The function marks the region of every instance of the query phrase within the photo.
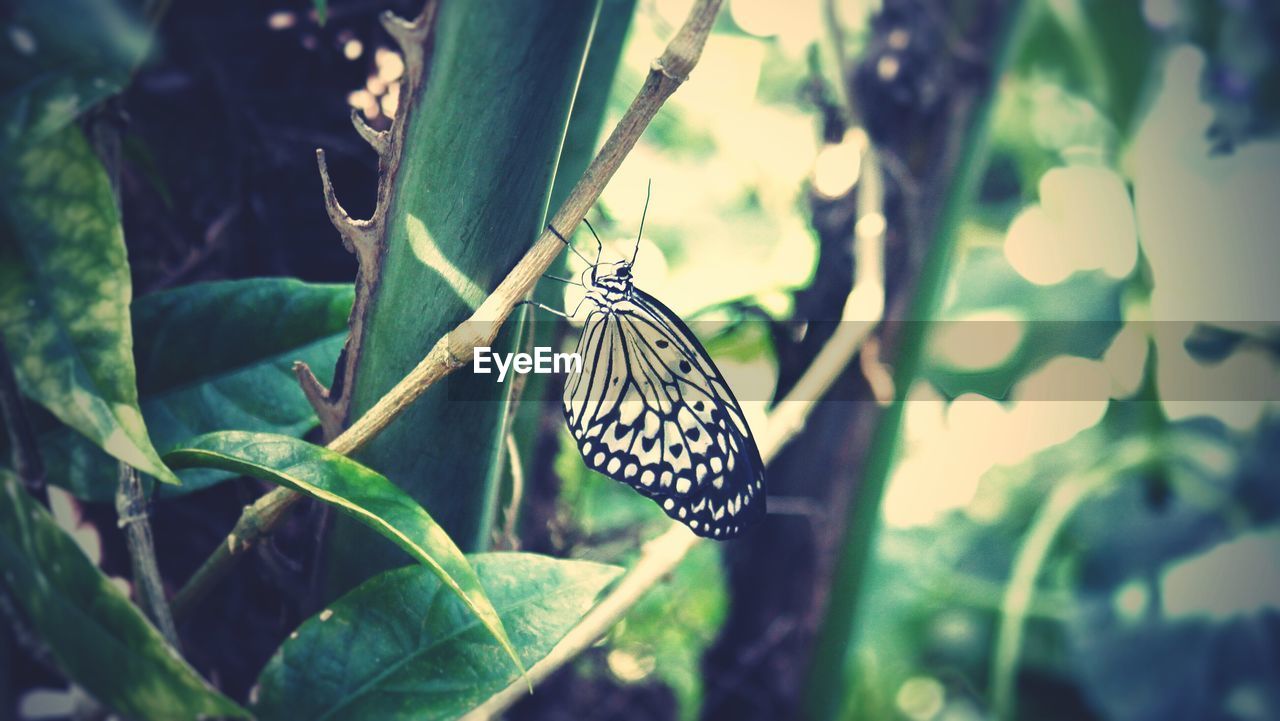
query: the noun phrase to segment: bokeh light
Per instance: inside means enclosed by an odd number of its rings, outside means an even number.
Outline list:
[[[1132,269],[1137,257],[1137,236],[1132,205],[1123,181],[1115,172],[1105,168],[1088,166],[1069,166],[1050,170],[1041,179],[1039,185],[1040,203],[1025,208],[1011,224],[1004,246],[1006,258],[1013,267],[1028,280],[1041,285],[1050,285],[1062,282],[1076,272],[1100,269],[1113,278],[1124,278]]]
[[[867,140],[865,132],[858,128],[848,130],[840,143],[824,145],[814,162],[812,180],[814,190],[823,197],[831,199],[842,196],[852,189],[860,175],[862,156],[865,151]]]

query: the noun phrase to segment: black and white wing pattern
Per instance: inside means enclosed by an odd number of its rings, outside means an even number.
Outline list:
[[[633,288],[630,300],[615,304],[611,310],[597,309],[588,315],[578,347],[583,369],[565,379],[564,410],[569,428],[588,467],[632,487],[659,504],[669,516],[684,523],[698,535],[718,539],[733,538],[764,515],[766,508],[762,460],[743,413],[726,382],[697,338],[673,312],[649,295]]]

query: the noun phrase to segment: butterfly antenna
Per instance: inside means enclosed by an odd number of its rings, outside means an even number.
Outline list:
[[[557,230],[549,223],[546,228],[553,233],[566,247],[586,263],[591,264],[591,262],[584,256]]]
[[[647,214],[647,209],[651,197],[652,179],[649,178],[646,194],[646,199],[642,213],[639,230],[636,240],[630,265],[634,265],[638,252],[639,245],[643,231],[644,221]]]
[[[602,242],[590,222],[584,216],[583,223],[587,226],[597,243],[598,248],[596,262],[592,265],[598,265],[602,254],[603,246]]]

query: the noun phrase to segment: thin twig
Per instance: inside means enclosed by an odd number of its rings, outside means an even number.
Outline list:
[[[117,525],[125,531],[126,542],[132,566],[134,587],[139,605],[174,649],[180,649],[180,643],[157,564],[153,539],[148,514],[146,493],[138,472],[126,463],[120,461],[116,499]]]
[[[868,150],[862,158],[863,185],[859,190],[859,219],[855,232],[855,281],[843,309],[842,322],[792,389],[768,416],[765,431],[756,438],[765,465],[799,432],[818,401],[845,370],[884,313],[884,247],[883,194],[875,152]],[[701,539],[675,521],[669,529],[643,546],[638,562],[608,594],[542,659],[530,668],[525,678],[532,684],[539,683],[595,643],[626,615],[643,596],[672,572]],[[517,680],[463,717],[463,721],[481,721],[496,717],[528,693],[526,679]]]
[[[517,522],[524,489],[524,473],[518,445],[514,435],[508,431],[505,435],[507,458],[507,463],[510,469],[511,483],[511,490],[510,497],[503,514],[503,540],[507,548],[514,550],[519,550],[519,538],[517,532]]]
[[[846,367],[883,316],[885,304],[884,269],[884,249],[886,224],[883,212],[883,186],[877,153],[868,147],[862,155],[858,194],[858,218],[855,228],[855,280],[842,311],[841,322],[787,396],[775,406],[769,418],[769,433],[762,440],[761,454],[768,458],[799,432],[812,407]]]
[[[44,497],[45,469],[30,425],[7,351],[2,340],[0,340],[0,416],[7,431],[14,470],[29,491],[37,498]]]
[[[501,515],[502,531],[493,530],[494,545],[505,550],[519,550],[520,544],[517,529],[520,506],[523,500],[524,482],[524,470],[518,444],[512,430],[521,407],[528,375],[517,375],[512,384],[508,398],[502,434],[505,452],[498,455],[498,462],[493,472],[500,477],[509,466],[511,486],[509,499]],[[532,328],[524,331],[523,352],[532,354],[535,346],[535,333]],[[532,292],[527,299],[532,299]]]
[[[378,434],[429,388],[445,376],[470,362],[476,346],[489,346],[518,302],[526,296],[564,247],[557,234],[547,229],[472,316],[437,341],[418,365],[327,447],[348,456]],[[643,86],[550,224],[562,236],[575,230],[664,103],[686,79],[698,61],[722,0],[697,0],[685,22],[660,57],[654,61]],[[220,544],[172,601],[175,615],[181,618],[229,571],[234,561],[277,525],[288,509],[301,495],[282,487],[267,494],[245,509],[226,541]]]

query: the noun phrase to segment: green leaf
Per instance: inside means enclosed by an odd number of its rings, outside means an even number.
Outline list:
[[[24,146],[10,163],[0,163],[0,188],[3,192],[0,223],[0,330],[23,392],[113,456],[167,483],[181,483],[161,461],[149,438],[137,400],[129,308],[132,290],[120,219],[107,175],[78,128],[68,127],[41,142]]]
[[[209,434],[192,440],[189,447],[171,452],[166,457],[177,467],[196,466],[218,468],[280,484],[332,505],[390,540],[430,569],[452,593],[456,594],[505,649],[522,673],[524,669],[499,618],[467,560],[448,535],[413,499],[380,474],[338,453],[294,438],[266,433],[222,432]]]
[[[27,495],[13,474],[0,470],[0,480],[7,498],[0,505],[0,584],[30,626],[48,646],[64,673],[102,702],[128,718],[164,721],[202,717],[249,717],[247,712],[211,687],[170,648],[134,605],[85,557],[73,539],[60,529],[46,510]]]
[[[192,437],[214,431],[232,429],[300,436],[317,426],[315,413],[292,375],[292,362],[305,361],[323,381],[331,373],[346,338],[346,324],[354,292],[349,284],[318,285],[280,277],[196,284],[142,297],[132,305],[141,410],[156,447],[163,452],[177,447]],[[41,437],[49,481],[88,501],[110,501],[116,489],[115,467],[96,448],[62,428]],[[184,485],[159,488],[162,494],[188,493],[234,476],[221,470],[194,469],[179,473]]]
[[[305,718],[316,721],[343,719],[455,719],[516,679],[502,661],[502,652],[462,606],[443,590],[439,581],[419,567],[408,567],[385,572],[361,585],[303,624],[277,652],[259,678],[259,699],[253,711],[264,721]],[[593,604],[598,594],[622,571],[616,567],[581,561],[558,560],[532,554],[494,553],[470,556],[478,575],[527,666],[544,657]]]
[[[313,0],[313,5],[315,10],[317,22],[321,26],[325,26],[327,19],[327,8],[328,4],[327,0]]]
[[[112,0],[19,0],[5,6],[5,42],[0,43],[0,134],[0,156],[10,149],[36,142],[64,128],[81,113],[120,91],[128,82],[135,68],[145,56],[150,43],[150,34],[138,3]]]

